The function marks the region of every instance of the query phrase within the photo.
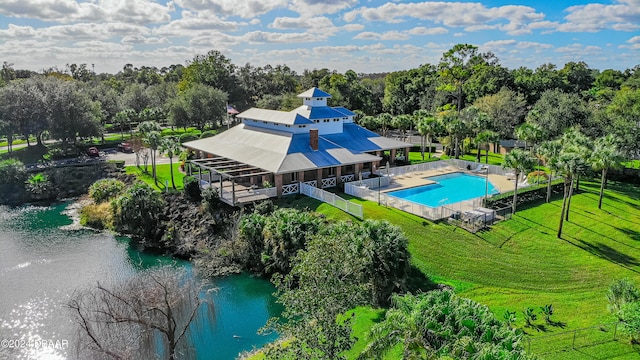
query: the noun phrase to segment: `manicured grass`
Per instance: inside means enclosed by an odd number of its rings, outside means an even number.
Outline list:
[[[518,327],[524,326],[522,310],[526,307],[538,307],[552,303],[555,309],[552,320],[563,323],[563,327],[546,325],[544,330],[524,329],[534,338],[546,335],[612,322],[616,320],[607,310],[606,291],[614,280],[627,277],[640,284],[640,189],[627,184],[611,183],[606,191],[602,211],[597,208],[599,186],[597,182],[582,181],[580,192],[572,198],[570,220],[566,223],[562,240],[556,237],[561,200],[522,207],[512,219],[495,225],[489,230],[474,234],[444,223],[433,223],[412,215],[356,198],[352,200],[363,205],[365,218],[385,219],[401,227],[408,238],[414,265],[433,281],[452,285],[458,294],[487,305],[501,318],[505,310],[517,311]],[[608,346],[593,347],[593,353],[598,359],[613,356],[640,358],[623,340]],[[329,218],[354,218],[326,208],[331,206],[304,199],[306,207],[322,212]],[[537,353],[546,353],[559,344],[540,342],[531,350]],[[554,358],[576,358],[577,352],[554,353]],[[544,325],[540,319],[537,324]]]
[[[157,182],[157,186],[155,183],[151,174],[151,165],[148,166],[148,173],[144,172],[143,168],[139,168],[135,166],[128,166],[125,168],[127,174],[134,174],[141,180],[155,188],[161,190],[165,190],[166,181],[168,181],[169,189],[172,189],[170,168],[170,164],[161,164],[156,166]],[[183,181],[185,174],[179,171],[180,163],[181,162],[177,161],[173,163],[173,169],[175,184],[177,189],[180,190],[184,188]]]

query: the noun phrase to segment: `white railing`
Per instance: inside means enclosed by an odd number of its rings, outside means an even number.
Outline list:
[[[353,174],[348,174],[350,175],[345,175],[341,176],[341,181],[342,183],[346,183],[354,180],[354,178],[355,178]]]
[[[334,194],[315,187],[309,185],[304,183],[300,183],[300,193],[329,204],[361,219],[363,219],[363,210],[362,205],[356,204],[341,198]]]
[[[331,187],[335,187],[337,183],[336,182],[336,177],[331,177],[329,178],[325,178],[321,180],[322,189]]]
[[[283,185],[282,190],[282,195],[296,194],[299,192],[299,188],[298,183],[293,183],[291,184]]]
[[[349,184],[353,184],[353,185],[372,189],[375,188],[382,187],[390,185],[391,181],[390,177],[383,176],[372,178],[367,179],[357,180],[345,184],[346,187]]]
[[[269,188],[265,188],[257,189],[253,190],[253,194],[256,195],[264,195],[268,197],[276,197],[277,195],[277,188],[275,187],[271,187]]]
[[[312,181],[308,181],[302,182],[305,184],[310,186],[317,187],[317,180],[310,180]]]

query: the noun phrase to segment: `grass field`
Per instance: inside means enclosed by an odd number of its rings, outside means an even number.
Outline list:
[[[401,227],[408,237],[414,265],[435,282],[448,284],[455,287],[457,293],[487,305],[501,318],[505,310],[517,311],[518,326],[524,326],[522,310],[526,307],[538,307],[552,303],[556,311],[552,318],[563,326],[549,326],[540,321],[537,329],[524,329],[532,338],[531,348],[534,353],[545,353],[563,345],[556,341],[547,341],[543,336],[612,322],[616,319],[607,311],[605,293],[614,280],[627,277],[640,284],[640,188],[612,182],[605,194],[602,211],[597,208],[599,183],[584,181],[580,192],[573,197],[570,221],[566,223],[562,240],[556,237],[561,203],[561,199],[522,208],[511,220],[497,224],[487,231],[473,234],[444,223],[435,224],[403,212],[358,199],[351,199],[363,205],[365,218],[385,219]],[[590,358],[640,358],[638,353],[623,340],[589,348]],[[324,213],[328,218],[356,220],[345,213],[309,199],[299,199],[294,202],[297,207],[308,207]],[[583,351],[572,350],[554,353],[545,357],[562,359],[585,358]],[[602,331],[585,332],[581,333],[583,344],[597,342]]]
[[[134,174],[141,180],[155,188],[164,191],[166,182],[168,181],[169,189],[172,189],[170,168],[170,164],[161,164],[156,166],[157,181],[157,186],[150,174],[151,172],[151,166],[147,167],[149,173],[145,173],[143,169],[136,166],[128,166],[125,168],[127,174]],[[179,191],[184,188],[183,181],[185,174],[179,171],[180,162],[176,161],[173,165],[174,178],[176,187]]]

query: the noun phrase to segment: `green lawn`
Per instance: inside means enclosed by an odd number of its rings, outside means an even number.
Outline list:
[[[141,180],[155,188],[161,190],[165,190],[166,181],[168,181],[169,189],[173,188],[171,182],[170,164],[161,164],[156,166],[157,180],[157,186],[155,183],[151,175],[151,165],[148,166],[148,173],[145,173],[143,169],[135,166],[128,166],[125,168],[127,174],[134,174]],[[185,174],[179,171],[180,163],[181,162],[177,161],[173,163],[173,170],[176,188],[180,190],[184,188],[183,181]]]
[[[548,326],[543,330],[525,329],[533,337],[532,352],[545,353],[553,349],[558,343],[535,340],[541,336],[612,322],[614,318],[607,310],[606,290],[614,280],[627,277],[640,284],[640,188],[612,182],[606,192],[602,211],[597,208],[599,183],[582,181],[581,192],[573,197],[570,220],[565,227],[563,240],[556,237],[562,199],[523,208],[510,220],[495,225],[492,229],[474,235],[445,223],[436,224],[403,212],[358,199],[351,199],[363,205],[365,218],[385,219],[401,227],[408,238],[414,265],[433,281],[453,285],[459,294],[487,305],[501,318],[505,310],[517,311],[518,327],[524,324],[522,310],[529,306],[537,308],[552,303],[555,309],[553,320],[564,323],[564,327]],[[597,358],[640,358],[637,352],[623,342],[613,342],[606,346],[594,347],[590,352]],[[326,214],[327,218],[355,219],[326,205],[305,199],[299,201],[305,206]],[[554,353],[554,358],[579,358],[582,352],[566,351],[562,353]],[[587,343],[596,336],[585,335]]]

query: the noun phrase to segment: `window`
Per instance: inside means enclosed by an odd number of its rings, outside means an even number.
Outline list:
[[[305,100],[310,101],[308,100],[312,100],[309,98],[305,98]]]

